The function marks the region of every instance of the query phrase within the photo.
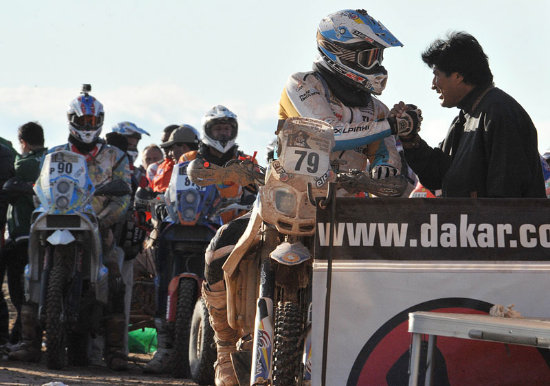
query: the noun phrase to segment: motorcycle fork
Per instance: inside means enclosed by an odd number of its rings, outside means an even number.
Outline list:
[[[274,229],[266,228],[263,233],[262,238],[262,249],[260,259],[260,276],[259,297],[257,301],[254,328],[254,334],[252,354],[252,362],[250,380],[250,385],[263,384],[272,379],[272,357],[274,337],[274,327],[273,308],[275,289],[275,267],[276,263],[272,261],[269,255],[278,242],[278,234]]]

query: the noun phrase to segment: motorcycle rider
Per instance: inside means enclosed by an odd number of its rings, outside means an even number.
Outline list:
[[[238,123],[236,115],[224,106],[218,105],[208,110],[202,119],[202,138],[198,148],[180,155],[179,162],[191,161],[197,158],[220,166],[231,160],[248,157],[238,149],[238,145],[235,143],[238,132]],[[150,361],[146,368],[148,372],[162,373],[171,371],[172,364],[170,360],[174,353],[171,336],[172,330],[163,319],[156,318],[155,323],[162,328],[157,327],[158,349],[154,359],[158,356],[158,361]],[[230,181],[224,181],[224,183],[216,186],[222,198],[233,199],[245,198],[256,195],[256,187],[243,187]],[[243,213],[233,210],[221,214],[224,223]],[[206,260],[205,275],[209,272],[209,259]],[[157,273],[162,269],[161,264],[157,264]]]
[[[92,90],[90,85],[84,85],[80,96],[74,99],[70,104],[67,113],[69,125],[69,133],[68,143],[51,149],[49,153],[61,150],[68,150],[82,155],[86,157],[89,175],[96,187],[113,180],[120,179],[130,185],[130,175],[128,163],[128,159],[124,153],[115,147],[106,144],[99,138],[104,120],[104,114],[103,105],[88,93]],[[105,321],[105,347],[104,358],[108,367],[114,370],[125,370],[127,366],[127,358],[124,351],[124,340],[125,322],[123,305],[124,293],[118,260],[120,259],[116,250],[112,228],[119,222],[123,221],[130,201],[130,194],[118,197],[94,197],[92,205],[98,217],[102,242],[103,262],[109,270],[109,304],[110,312]],[[41,335],[37,318],[37,304],[26,304],[26,308],[22,310],[23,340],[26,345],[20,349],[9,354],[10,359],[28,360],[33,359],[39,359],[41,347]]]
[[[197,150],[199,142],[199,135],[195,128],[189,125],[185,124],[172,131],[167,141],[165,141],[160,145],[164,150],[167,156],[165,160],[160,164],[152,181],[151,186],[154,192],[161,193],[165,192],[169,185],[173,168],[178,161],[179,157],[186,152]],[[172,370],[174,364],[172,360],[174,355],[173,340],[173,324],[166,321],[166,303],[167,289],[169,283],[159,280],[158,286],[157,305],[154,321],[157,332],[157,350],[154,356],[144,367],[144,372],[157,374],[169,372]],[[159,240],[154,244],[155,248],[155,264],[158,277],[164,277],[160,273],[164,271],[165,261],[164,256],[160,256],[156,247],[158,243],[162,243],[162,235],[163,223],[157,224],[152,233],[151,238],[155,239],[159,236]]]
[[[228,161],[238,159],[253,158],[239,150],[236,140],[238,132],[238,124],[237,115],[224,106],[220,105],[216,105],[206,112],[202,119],[202,138],[197,151],[185,153],[180,157],[179,162],[190,161],[199,158],[216,165],[221,166],[225,165]],[[249,186],[243,187],[231,181],[227,181],[216,186],[222,198],[241,198],[246,201],[248,197],[255,196],[257,192],[257,188],[253,186]],[[237,210],[223,212],[221,216],[224,224],[243,214]]]
[[[331,162],[335,170],[346,171],[353,169],[364,170],[368,167],[372,177],[378,179],[394,176],[400,173],[401,160],[392,134],[396,133],[397,125],[414,126],[418,127],[421,119],[420,110],[411,109],[407,115],[400,117],[390,116],[388,108],[376,98],[385,89],[388,73],[382,65],[383,52],[385,48],[403,45],[382,24],[374,19],[363,10],[343,10],[329,15],[321,21],[317,31],[317,45],[320,56],[314,63],[313,71],[296,73],[290,76],[281,95],[279,110],[279,129],[287,118],[294,117],[316,118],[325,121],[333,126],[336,143],[331,155]],[[227,321],[227,301],[222,266],[245,229],[247,220],[240,218],[220,229],[221,236],[213,239],[207,251],[206,258],[214,260],[214,264],[210,264],[210,274],[206,276],[207,283],[203,286],[203,295],[207,303],[218,349],[218,359],[216,363],[216,385],[238,385],[229,354],[236,350],[237,332],[230,327]],[[215,275],[214,268],[219,272]]]
[[[219,228],[206,250],[205,257],[205,275],[206,281],[203,285],[202,294],[208,305],[217,305],[209,308],[210,314],[210,322],[215,332],[218,356],[215,366],[216,376],[215,374],[216,384],[224,384],[228,367],[233,374],[231,364],[230,353],[235,350],[235,343],[238,338],[236,331],[228,328],[225,307],[225,299],[226,295],[223,275],[222,266],[236,241],[243,232],[250,218],[248,214],[238,217],[241,213],[234,211],[222,214],[225,225]],[[238,132],[237,116],[223,105],[217,105],[208,111],[202,119],[203,137],[198,152],[185,154],[181,157],[179,161],[190,161],[198,157],[221,167],[231,160],[248,158],[256,161],[252,158],[239,151],[235,143]],[[247,201],[256,195],[258,189],[254,186],[243,187],[230,181],[224,181],[224,183],[217,186],[221,196],[227,198],[241,197],[241,201]]]

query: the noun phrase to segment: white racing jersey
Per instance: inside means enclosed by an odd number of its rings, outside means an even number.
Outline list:
[[[389,113],[389,109],[380,101],[372,96],[367,106],[355,107],[347,106],[333,94],[326,83],[318,72],[312,71],[292,74],[289,78],[281,96],[279,108],[279,119],[284,120],[291,117],[305,117],[323,120],[334,127],[335,144],[331,154],[331,161],[338,164],[339,171],[344,171],[353,169],[366,170],[366,166],[387,165],[396,168],[399,173],[401,166],[401,160],[395,144],[395,138],[391,135],[389,123],[385,119]]]

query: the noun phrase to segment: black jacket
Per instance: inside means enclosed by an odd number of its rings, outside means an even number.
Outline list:
[[[528,114],[513,98],[498,88],[487,86],[473,89],[459,104],[460,112],[452,123],[446,138],[438,148],[431,148],[421,139],[419,148],[405,149],[406,159],[425,187],[434,190],[441,188],[445,197],[545,197],[545,189],[537,142],[537,132]]]
[[[0,231],[2,231],[6,221],[6,213],[8,205],[8,196],[2,189],[5,182],[9,179],[14,176],[14,167],[15,153],[11,149],[4,145],[0,144]]]

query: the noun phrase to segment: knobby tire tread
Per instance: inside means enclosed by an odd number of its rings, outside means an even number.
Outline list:
[[[189,343],[191,320],[197,296],[197,292],[198,288],[197,283],[194,279],[188,278],[184,278],[180,280],[178,288],[178,296],[176,312],[175,331],[175,339],[174,343],[175,351],[175,365],[173,375],[177,378],[187,377],[190,373],[189,364]]]
[[[217,356],[217,352],[214,337],[214,332],[209,321],[209,313],[203,298],[200,298],[196,303],[191,323],[191,333],[189,349],[189,357],[191,378],[200,385],[210,385],[214,384],[214,365]]]
[[[64,266],[58,264],[53,267],[51,271],[48,286],[48,290],[46,302],[46,360],[48,368],[58,370],[64,368],[67,363],[66,345],[67,343],[67,335],[65,323],[62,319],[62,314],[64,297],[63,296],[67,272]]]
[[[301,309],[297,303],[291,302],[279,302],[275,312],[275,338],[273,354],[273,386],[284,386],[297,384],[298,379],[303,347],[303,317]]]

